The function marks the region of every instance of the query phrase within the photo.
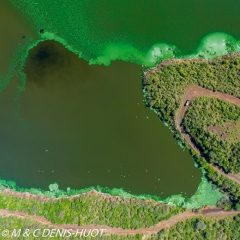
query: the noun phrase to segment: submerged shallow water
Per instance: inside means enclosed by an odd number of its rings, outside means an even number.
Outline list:
[[[115,61],[108,67],[89,64],[76,56],[71,51],[92,63],[109,65],[111,61],[117,59],[152,66],[162,59],[178,57],[203,57],[210,58],[240,49],[239,42],[226,33],[216,33],[208,35],[200,44],[200,40],[206,35],[214,31],[227,32],[237,38],[240,38],[237,24],[240,20],[238,16],[240,5],[237,1],[197,1],[193,4],[180,2],[176,0],[164,3],[157,1],[148,2],[144,1],[122,1],[114,4],[110,1],[73,1],[59,5],[57,1],[40,1],[10,0],[18,12],[5,1],[1,2],[3,22],[0,26],[4,29],[4,23],[9,22],[11,26],[0,41],[3,52],[0,60],[6,64],[2,67],[0,76],[1,90],[11,80],[6,90],[0,94],[2,124],[0,130],[2,136],[0,153],[1,159],[0,177],[15,180],[21,186],[47,188],[47,184],[57,181],[61,187],[82,188],[94,185],[122,188],[127,191],[138,194],[146,193],[165,196],[182,192],[190,196],[195,192],[200,181],[200,171],[194,167],[190,155],[178,146],[169,130],[159,121],[152,111],[144,107],[143,96],[141,89],[141,67],[134,64]],[[50,38],[56,40],[67,46],[68,50],[58,43],[47,42]],[[25,77],[19,71],[19,61],[24,66]],[[37,39],[46,40],[35,48],[32,44],[37,44]],[[45,32],[38,37],[37,32],[43,28]],[[11,65],[10,60],[15,48],[16,50]],[[25,50],[32,48],[29,56]],[[6,76],[7,66],[11,66]],[[198,50],[193,54],[198,45]]]

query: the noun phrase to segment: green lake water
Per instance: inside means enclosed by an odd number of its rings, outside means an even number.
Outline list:
[[[193,166],[193,161],[188,153],[183,151],[177,144],[168,128],[158,119],[154,112],[145,107],[143,95],[141,89],[141,67],[135,64],[116,61],[109,67],[94,65],[89,66],[87,62],[78,58],[75,54],[71,53],[60,44],[52,41],[44,41],[32,50],[26,62],[25,72],[27,77],[27,83],[19,101],[21,107],[18,117],[14,117],[14,106],[9,106],[17,90],[15,80],[11,82],[8,88],[1,94],[1,98],[5,100],[6,107],[2,106],[1,116],[2,122],[0,131],[4,137],[0,141],[1,174],[1,178],[14,180],[21,186],[46,188],[52,182],[58,182],[61,188],[71,187],[76,189],[98,185],[111,188],[121,188],[132,193],[139,194],[147,193],[166,196],[184,191],[190,195],[195,192],[200,180],[201,172]],[[19,119],[26,121],[29,125],[27,130]]]
[[[0,133],[2,137],[0,141],[0,178],[15,180],[19,186],[45,188],[51,183],[58,182],[61,188],[69,187],[78,189],[98,185],[111,188],[121,188],[134,194],[150,194],[164,197],[182,192],[188,196],[194,195],[201,178],[201,171],[193,166],[193,161],[188,152],[182,150],[176,142],[168,128],[158,119],[154,112],[145,107],[141,84],[142,65],[153,66],[162,59],[181,57],[197,57],[201,55],[209,58],[239,49],[239,42],[235,39],[240,39],[239,24],[240,3],[236,1],[176,1],[69,1],[61,4],[57,1],[36,1],[10,0],[15,9],[6,0],[0,3],[1,19],[0,27],[1,33],[0,43],[1,55],[0,77],[1,89],[7,88],[0,93]],[[35,47],[31,46],[41,38],[42,42]],[[26,77],[19,71],[21,63]],[[44,34],[39,34],[39,29],[44,29]],[[28,56],[26,49],[31,48]]]

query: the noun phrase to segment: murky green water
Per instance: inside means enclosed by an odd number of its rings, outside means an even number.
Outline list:
[[[152,66],[160,59],[169,58],[191,54],[200,46],[198,52],[207,57],[224,54],[231,50],[236,51],[240,44],[228,34],[214,34],[208,37],[200,44],[202,38],[212,32],[227,32],[239,40],[240,34],[238,29],[240,4],[236,1],[193,1],[195,3],[174,1],[116,1],[74,1],[60,4],[56,1],[37,1],[11,0],[18,12],[5,1],[1,2],[1,17],[0,30],[5,33],[0,37],[1,58],[1,80],[10,80],[7,89],[0,94],[0,133],[2,137],[0,141],[0,178],[16,180],[19,186],[46,188],[52,182],[58,182],[61,188],[71,187],[77,189],[96,185],[121,188],[135,194],[150,194],[166,196],[183,192],[190,196],[195,192],[200,181],[200,171],[194,167],[191,157],[178,146],[171,133],[157,118],[154,113],[144,106],[141,84],[141,64]],[[19,42],[18,50],[28,45],[27,41],[33,42],[41,37],[45,39],[55,39],[65,44],[68,49],[78,54],[90,62],[108,65],[114,60],[122,60],[139,64],[116,61],[109,66],[90,65],[66,49],[61,44],[47,41],[32,49],[26,61],[25,71],[27,83],[24,90],[19,94],[19,75],[6,77],[8,67],[15,65],[10,72],[14,75],[20,62],[10,65],[12,55]],[[43,27],[45,33],[38,37],[37,32]],[[6,32],[6,21],[10,26]]]
[[[194,52],[200,44],[202,39],[208,34],[215,32],[224,32],[229,34],[235,38],[240,39],[239,25],[240,21],[239,15],[240,9],[240,2],[237,0],[202,0],[188,1],[170,0],[166,1],[160,0],[121,0],[117,1],[107,0],[97,0],[81,1],[75,0],[69,1],[65,1],[60,4],[58,0],[26,1],[28,0],[10,0],[28,19],[32,27],[37,30],[44,28],[46,33],[47,38],[55,36],[55,37],[64,39],[66,44],[70,45],[77,52],[86,59],[93,63],[103,63],[109,65],[111,60],[120,59],[133,62],[142,63],[146,65],[153,65],[158,57],[165,58],[180,56]],[[218,36],[209,43],[203,45],[203,50],[215,53],[216,41],[219,48],[226,43],[223,40],[229,41],[228,36]]]
[[[4,137],[0,141],[1,174],[2,178],[13,179],[21,186],[46,188],[51,183],[55,181],[59,183],[61,188],[71,187],[77,189],[96,185],[121,188],[138,194],[148,193],[165,196],[182,191],[192,194],[195,192],[200,179],[200,171],[194,167],[191,157],[178,146],[166,126],[158,120],[155,114],[145,107],[141,87],[141,67],[131,63],[115,62],[109,67],[95,65],[89,66],[87,62],[82,60],[59,44],[50,40],[42,43],[31,51],[24,70],[27,76],[27,82],[25,90],[21,96],[19,117],[25,120],[29,125],[28,131],[10,113],[15,107],[8,107],[3,110],[1,118],[9,118],[0,127],[0,132]],[[14,80],[11,86],[1,96],[9,106],[14,94]]]

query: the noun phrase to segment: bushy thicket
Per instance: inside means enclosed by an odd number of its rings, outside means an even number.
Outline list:
[[[68,198],[62,198],[54,200],[46,198],[44,201],[37,197],[28,198],[19,194],[7,194],[2,192],[0,195],[0,208],[15,211],[17,210],[32,215],[43,216],[52,223],[61,224],[77,224],[80,226],[93,224],[96,225],[105,225],[113,227],[121,227],[127,229],[134,229],[142,227],[149,227],[154,225],[160,221],[169,218],[174,215],[184,211],[179,207],[168,206],[155,202],[135,200],[126,200],[122,198],[111,198],[95,193],[82,195],[78,197]]]
[[[153,235],[151,239],[158,240],[207,240],[205,239],[212,240],[220,239],[224,240],[235,239],[235,240],[240,239],[240,215],[237,215],[233,217],[227,217],[223,219],[209,219],[202,217],[198,217],[189,219],[185,221],[181,222],[174,226],[169,229],[164,229],[160,231],[157,235]]]
[[[0,232],[4,230],[5,229],[9,230],[9,235],[5,237],[2,238],[7,239],[26,239],[30,240],[39,239],[51,239],[56,240],[63,239],[61,240],[70,239],[89,239],[92,237],[84,237],[89,235],[89,230],[86,231],[85,236],[75,235],[71,237],[61,237],[54,232],[53,237],[49,238],[46,237],[42,238],[41,237],[44,233],[44,229],[49,229],[51,232],[51,229],[60,229],[57,227],[51,227],[38,221],[26,218],[22,218],[15,216],[0,216]],[[133,235],[117,235],[106,233],[105,233],[100,237],[93,238],[91,239],[113,240],[138,240],[142,239],[142,235],[141,234]],[[29,230],[28,235],[29,233],[29,237],[24,236],[24,232],[25,230]],[[20,229],[19,235],[14,235],[17,237],[12,237],[12,233],[16,234]],[[40,237],[34,237],[33,233],[36,229],[37,230],[34,234],[38,236]],[[49,233],[47,231],[45,235]],[[15,228],[15,233],[14,231]]]
[[[183,120],[183,126],[185,130],[192,138],[197,146],[201,151],[205,158],[210,162],[220,166],[227,172],[240,172],[240,142],[237,142],[225,140],[222,139],[217,135],[208,131],[206,127],[220,125],[227,122],[235,121],[240,118],[240,107],[237,106],[231,103],[226,102],[219,99],[207,97],[200,97],[193,100],[191,105],[188,109]]]
[[[192,156],[193,156],[195,161],[198,165],[206,170],[206,175],[209,180],[215,185],[219,187],[222,192],[226,193],[229,197],[230,202],[226,202],[226,203],[225,207],[224,204],[220,199],[219,204],[219,205],[227,210],[231,208],[233,209],[240,210],[240,185],[237,183],[221,174],[217,171],[209,164],[208,163],[205,158],[198,155],[192,150],[191,149]]]
[[[173,115],[175,116],[176,111],[179,107],[183,96],[187,88],[191,84],[195,84],[213,91],[218,91],[240,97],[240,55],[236,53],[237,54],[231,54],[208,61],[206,60],[176,60],[164,62],[155,70],[150,70],[143,82],[144,88],[149,106],[156,110],[160,118],[169,124],[174,129]]]

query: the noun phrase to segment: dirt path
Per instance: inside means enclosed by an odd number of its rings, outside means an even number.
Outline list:
[[[228,173],[228,174],[223,171],[222,169],[215,165],[211,165],[213,168],[221,174],[230,179],[238,183],[239,185],[240,183],[240,179],[239,175],[235,174]]]
[[[240,106],[240,99],[231,95],[219,92],[214,92],[210,90],[206,89],[196,85],[190,85],[186,91],[186,92],[182,100],[181,106],[176,115],[176,125],[179,129],[185,114],[188,107],[186,106],[184,106],[184,104],[187,100],[191,100],[194,98],[203,96],[212,97],[218,98],[232,103],[236,105]]]
[[[213,209],[207,209],[202,211],[202,213],[185,212],[174,216],[169,219],[160,222],[156,225],[152,227],[146,228],[132,229],[114,228],[107,226],[99,226],[101,225],[96,226],[94,225],[80,226],[68,224],[62,224],[58,225],[50,222],[44,217],[28,215],[24,213],[15,211],[11,211],[4,209],[0,209],[0,216],[8,217],[9,216],[14,216],[20,218],[25,218],[34,220],[42,224],[47,225],[52,228],[61,229],[70,229],[73,231],[84,229],[90,230],[91,229],[105,229],[105,233],[115,234],[122,235],[133,234],[131,235],[140,234],[147,234],[152,233],[150,234],[156,233],[165,228],[169,228],[173,226],[179,222],[184,221],[190,218],[199,216],[210,217],[224,217],[239,214],[240,211],[224,211],[220,209],[217,208]]]
[[[186,91],[186,92],[182,100],[180,109],[177,112],[175,119],[175,123],[176,127],[181,134],[191,147],[200,155],[200,151],[199,150],[194,144],[191,140],[190,136],[184,132],[181,126],[183,119],[188,108],[188,106],[184,106],[184,105],[187,100],[191,100],[194,98],[203,96],[212,97],[218,98],[232,103],[238,106],[240,106],[240,99],[231,95],[219,92],[214,92],[196,85],[190,85]],[[228,178],[240,184],[240,177],[237,175],[224,173],[221,169],[216,166],[213,166],[216,171]]]

